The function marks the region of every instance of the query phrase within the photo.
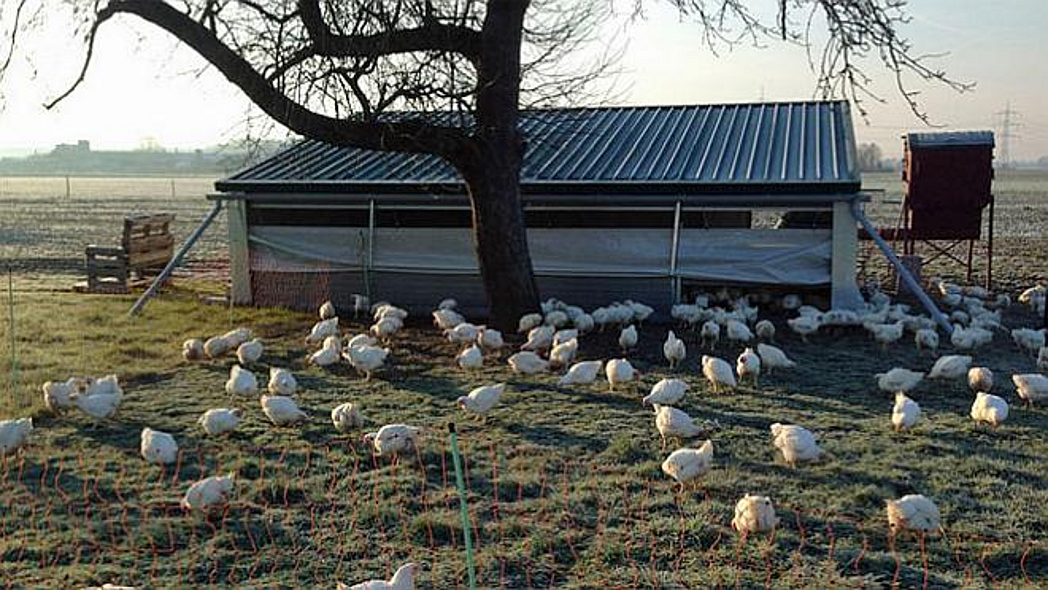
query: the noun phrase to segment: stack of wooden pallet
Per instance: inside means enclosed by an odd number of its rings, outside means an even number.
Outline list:
[[[170,231],[170,224],[176,217],[172,214],[133,215],[124,219],[122,242],[119,247],[110,247],[90,245],[86,248],[87,281],[77,285],[78,290],[94,293],[127,293],[136,280],[143,281],[158,274],[172,258],[174,250],[174,238]]]

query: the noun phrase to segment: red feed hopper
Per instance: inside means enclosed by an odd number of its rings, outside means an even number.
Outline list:
[[[903,179],[906,183],[905,208],[908,240],[979,240],[981,236],[982,210],[993,201],[991,190],[994,139],[991,131],[912,134],[905,136],[905,158]]]

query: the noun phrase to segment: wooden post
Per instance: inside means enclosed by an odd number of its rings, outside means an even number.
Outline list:
[[[65,189],[66,193],[65,195],[67,199],[71,196],[71,187],[70,178],[67,174],[65,177]]]
[[[994,217],[995,197],[991,193],[989,207],[988,233],[987,240],[987,254],[986,271],[985,288],[989,291],[992,287],[992,268],[993,250],[994,228]]]

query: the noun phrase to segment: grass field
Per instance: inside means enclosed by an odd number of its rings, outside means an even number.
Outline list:
[[[786,333],[780,343],[800,367],[764,379],[760,390],[714,395],[699,376],[697,337],[688,333],[689,359],[677,373],[692,386],[682,408],[698,419],[717,419],[715,467],[698,491],[681,495],[658,467],[665,455],[640,395],[667,372],[660,349],[667,326],[644,326],[634,362],[646,375],[633,390],[609,394],[602,385],[560,388],[555,375],[513,376],[500,358],[471,376],[453,366],[454,349],[421,319],[395,338],[393,367],[366,383],[344,365],[327,372],[307,365],[302,338],[315,318],[285,310],[232,308],[201,304],[200,293],[222,293],[224,285],[178,281],[134,320],[125,319],[131,298],[68,293],[86,242],[117,242],[122,215],[134,211],[175,210],[181,239],[206,212],[211,179],[176,179],[173,199],[169,179],[71,179],[71,197],[65,198],[65,180],[0,179],[0,253],[13,271],[14,343],[6,304],[0,330],[0,416],[35,415],[37,430],[27,452],[0,461],[0,578],[10,587],[72,587],[109,582],[155,587],[312,587],[387,575],[403,560],[424,561],[422,588],[466,587],[466,561],[445,424],[454,419],[460,427],[480,587],[546,587],[1007,588],[1048,586],[1048,436],[1048,410],[1014,408],[1008,422],[997,432],[975,427],[967,416],[971,397],[963,383],[923,384],[914,394],[925,414],[915,432],[896,436],[889,424],[890,399],[875,389],[872,374],[898,365],[926,371],[933,359],[916,357],[909,339],[883,352],[861,334],[819,335],[809,345]],[[289,366],[300,380],[299,402],[311,417],[301,429],[271,429],[254,401],[236,400],[248,415],[238,432],[226,440],[206,440],[194,421],[204,409],[230,404],[222,387],[233,359],[186,364],[178,353],[183,338],[213,335],[242,324],[253,328],[268,347],[256,373],[262,376],[269,366]],[[1048,175],[1004,174],[997,181],[999,236],[997,285],[1012,292],[1045,276],[1048,258]],[[52,417],[40,409],[39,387],[44,380],[111,372],[120,374],[127,398],[115,423],[94,429],[80,414]],[[361,403],[370,428],[398,420],[427,428],[421,450],[395,464],[373,456],[354,438],[335,434],[327,413],[343,400]],[[912,492],[927,494],[941,506],[948,535],[889,540],[882,502]],[[774,421],[799,423],[814,431],[830,459],[791,470],[774,452],[767,427]],[[182,514],[177,502],[192,480],[229,470],[238,473],[235,497],[227,509],[206,517]],[[729,526],[734,504],[745,492],[771,495],[782,521],[778,532],[741,541]],[[1009,375],[1035,369],[1003,333],[975,359],[997,373],[998,393],[1015,402]],[[464,419],[453,400],[477,384],[507,380],[512,389],[484,426]],[[181,463],[164,471],[138,457],[139,432],[144,425],[174,433],[182,449]],[[893,175],[868,176],[868,185],[890,188],[869,207],[888,226],[899,189]],[[614,333],[584,337],[579,356],[587,359],[615,357]],[[197,257],[221,256],[226,231],[219,225],[209,231]],[[1017,307],[1006,318],[1009,325],[1031,325],[1036,319]],[[740,349],[722,346],[716,354],[733,359]],[[956,278],[956,267],[930,269]]]
[[[678,373],[692,385],[683,408],[697,418],[718,420],[715,467],[698,491],[681,496],[658,468],[663,456],[651,415],[639,402],[643,391],[668,372],[659,354],[666,326],[645,326],[634,362],[645,374],[641,386],[611,394],[601,385],[558,388],[555,375],[521,378],[493,359],[479,374],[466,375],[452,364],[455,348],[423,323],[396,337],[393,367],[368,383],[343,366],[327,371],[307,366],[302,339],[314,318],[278,310],[234,309],[202,305],[188,291],[168,293],[132,323],[122,318],[130,299],[56,294],[19,307],[20,378],[35,397],[40,382],[73,374],[121,373],[127,397],[117,421],[95,430],[81,415],[52,417],[34,408],[38,429],[26,454],[5,459],[0,476],[0,576],[11,585],[67,587],[110,581],[160,587],[224,584],[259,587],[323,584],[389,574],[403,560],[423,561],[423,587],[465,586],[465,559],[445,423],[460,423],[481,586],[530,587],[889,587],[1015,587],[1048,585],[1048,485],[1046,409],[1018,409],[998,432],[974,427],[967,415],[971,397],[963,383],[921,385],[915,394],[927,418],[912,434],[895,435],[889,424],[890,399],[875,389],[871,374],[895,365],[927,369],[933,359],[917,357],[908,342],[883,353],[862,335],[819,336],[809,345],[788,334],[779,342],[799,363],[798,369],[767,377],[760,390],[714,395],[698,375],[696,335],[688,333],[689,359]],[[255,404],[238,399],[248,418],[229,440],[205,440],[194,421],[203,410],[230,403],[222,387],[233,359],[186,364],[178,352],[182,338],[217,333],[235,325],[249,325],[268,345],[257,372],[270,365],[292,367],[301,382],[297,400],[311,416],[301,429],[270,428]],[[331,429],[327,413],[342,400],[360,403],[371,427],[399,420],[427,428],[421,451],[393,465]],[[940,502],[948,534],[923,540],[906,536],[890,547],[882,502],[916,490]],[[228,470],[239,474],[235,497],[229,508],[208,518],[183,515],[176,503],[193,479]],[[801,423],[814,431],[831,459],[791,470],[775,455],[767,428],[772,421]],[[734,502],[746,492],[771,495],[783,521],[775,535],[753,537],[743,544],[729,527]],[[453,400],[474,385],[507,380],[512,389],[484,426],[463,419]],[[174,433],[184,455],[178,467],[161,470],[137,457],[138,433],[144,425]],[[1001,393],[1014,401],[1007,375],[1034,368],[1003,336],[976,359],[997,372]],[[608,358],[614,354],[614,334],[583,338],[583,358]],[[724,346],[717,353],[732,358],[740,351]],[[1033,321],[1016,310],[1012,322]]]

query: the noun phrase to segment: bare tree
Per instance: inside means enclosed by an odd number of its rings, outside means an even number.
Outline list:
[[[615,0],[14,0],[1,16],[11,33],[6,55],[0,53],[0,83],[23,36],[30,30],[71,24],[84,46],[83,67],[74,81],[47,105],[52,107],[72,93],[88,73],[97,34],[115,17],[129,14],[174,36],[219,71],[267,115],[296,134],[337,145],[374,150],[432,154],[449,162],[462,176],[471,205],[475,247],[494,325],[511,327],[520,314],[537,308],[539,295],[533,275],[522,215],[519,185],[524,142],[518,127],[521,106],[573,103],[612,62],[601,58],[579,71],[566,71],[560,66],[590,40],[602,21],[617,14]],[[916,109],[915,95],[906,90],[904,75],[953,83],[912,52],[909,44],[896,30],[906,19],[903,0],[769,0],[780,16],[772,23],[756,17],[745,0],[666,0],[698,25],[698,32],[713,49],[725,44],[779,37],[811,47],[813,22],[821,14],[828,39],[814,65],[821,73],[820,90],[827,95],[871,96],[862,64],[872,52],[896,75],[903,95]],[[639,15],[645,0],[629,6]],[[792,14],[805,16],[794,23]]]

